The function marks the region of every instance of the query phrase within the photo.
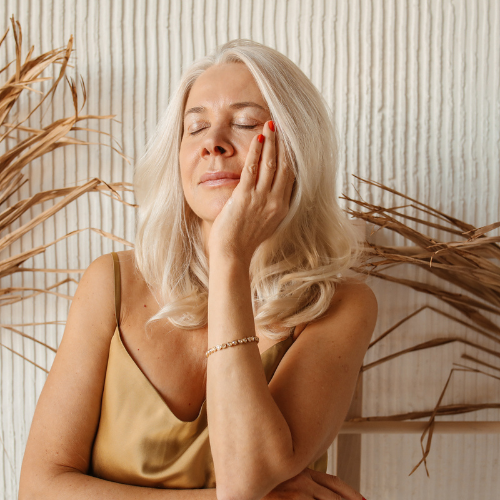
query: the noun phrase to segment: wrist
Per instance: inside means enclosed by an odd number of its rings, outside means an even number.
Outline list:
[[[243,269],[249,272],[251,257],[250,259],[241,252],[239,255],[233,252],[225,251],[218,249],[209,249],[209,272],[215,269],[215,268],[220,269],[220,268],[227,269]]]

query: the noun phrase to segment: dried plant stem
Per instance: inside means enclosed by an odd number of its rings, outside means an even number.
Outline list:
[[[500,371],[500,366],[496,366],[492,365],[480,360],[466,354],[462,354],[462,358],[467,360],[472,361],[487,367]]]
[[[450,337],[448,338],[438,338],[427,341],[384,357],[373,362],[362,366],[361,372],[366,371],[383,363],[408,353],[426,349],[440,346],[454,342],[460,342],[488,353],[499,358],[500,358],[500,353],[498,352],[467,340],[456,337]]]
[[[462,367],[460,368],[452,368],[448,378],[437,403],[431,415],[427,425],[421,437],[421,444],[423,455],[422,459],[419,462],[408,475],[412,475],[415,470],[420,466],[422,462],[424,463],[427,475],[429,478],[429,471],[428,471],[426,459],[429,453],[434,429],[435,419],[442,400],[448,387],[450,381],[454,372],[459,371],[480,373],[499,380],[500,378],[476,369],[473,369],[463,365],[457,365]],[[423,442],[427,433],[428,433],[427,443],[424,450]]]
[[[425,310],[429,310],[437,313],[453,321],[463,325],[472,330],[477,332],[495,342],[500,344],[500,338],[494,336],[489,334],[478,328],[475,325],[468,323],[438,309],[428,305],[425,305],[418,309],[401,320],[387,330],[374,340],[370,344],[368,349],[372,348],[376,344],[391,333],[398,328],[407,321]]]
[[[436,412],[436,416],[444,416],[455,415],[473,412],[485,409],[500,409],[500,403],[485,403],[483,404],[458,404],[439,406]],[[428,410],[426,411],[418,411],[392,415],[384,416],[358,417],[347,420],[350,422],[385,421],[391,422],[394,421],[399,421],[414,420],[431,416],[435,410]]]
[[[0,252],[12,248],[12,244],[86,193],[95,192],[112,198],[127,206],[136,207],[119,196],[119,191],[132,192],[132,184],[123,182],[110,183],[94,178],[80,186],[65,187],[48,190],[14,202],[13,198],[28,181],[23,172],[25,167],[37,159],[59,148],[67,146],[87,146],[93,144],[108,146],[130,164],[129,160],[120,152],[121,148],[109,133],[82,126],[82,122],[88,120],[112,120],[114,115],[101,116],[81,113],[88,97],[83,79],[79,81],[83,98],[80,106],[77,83],[65,75],[73,49],[73,36],[69,40],[67,46],[60,49],[52,50],[33,58],[34,47],[22,58],[22,31],[19,23],[12,17],[11,22],[15,45],[15,68],[9,63],[0,70],[6,79],[0,86],[0,143],[5,146],[0,157],[0,233],[4,234],[0,239]],[[74,110],[72,115],[62,117],[51,123],[42,125],[42,118],[37,128],[28,121],[49,97],[53,99],[59,84],[64,78],[68,84]],[[83,270],[22,268],[23,264],[29,259],[44,252],[47,248],[86,229],[77,229],[53,241],[19,253],[10,251],[10,256],[0,261],[0,278],[24,271],[80,273]],[[44,293],[68,300],[73,298],[54,289],[66,283],[78,283],[72,278],[67,278],[46,288],[13,286],[0,288],[0,306],[10,305]],[[14,107],[27,92],[41,95],[38,103],[23,116],[9,116]],[[110,144],[86,141],[68,135],[81,131],[96,133],[100,137],[110,137]],[[51,206],[14,230],[13,225],[34,208],[46,202],[54,202]],[[54,79],[50,76],[43,76],[44,71],[56,66],[60,66],[56,77],[48,91],[44,93],[36,88],[40,83]],[[55,349],[24,333],[12,325],[1,324],[0,326],[31,340],[56,353]],[[129,242],[96,228],[88,228],[100,235],[130,246]],[[8,349],[41,369],[46,370],[4,345]],[[0,41],[0,46],[6,40],[8,29]]]
[[[25,338],[27,338],[40,345],[54,352],[55,354],[58,350],[54,348],[45,343],[44,343],[33,337],[26,334],[21,331],[10,326],[1,326],[4,328],[12,331]]]
[[[42,367],[31,360],[27,358],[21,354],[15,351],[9,347],[4,344],[0,342],[0,346],[1,346],[7,349],[13,353],[19,356],[24,360],[27,361],[32,364],[36,367],[42,370],[48,374],[49,372],[48,370]]]

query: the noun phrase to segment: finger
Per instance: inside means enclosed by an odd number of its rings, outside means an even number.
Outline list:
[[[315,500],[345,500],[339,493],[334,492],[329,488],[327,488],[317,483],[316,482],[312,489],[312,495]]]
[[[362,495],[353,488],[343,481],[336,476],[316,471],[311,469],[309,472],[313,480],[323,487],[328,489],[340,495],[342,499],[349,500],[364,500]]]
[[[251,190],[255,189],[256,181],[258,170],[259,161],[263,147],[263,142],[265,138],[261,133],[252,139],[245,161],[245,164],[240,176],[240,181],[238,185],[239,186],[246,190]]]
[[[276,135],[271,127],[275,127],[273,121],[269,121],[264,125],[262,133],[265,137],[264,145],[261,156],[259,171],[256,187],[257,191],[265,194],[269,193],[275,176],[277,164],[275,138],[276,140]]]

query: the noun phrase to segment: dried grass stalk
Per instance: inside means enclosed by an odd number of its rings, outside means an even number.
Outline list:
[[[346,210],[352,217],[363,220],[379,230],[390,230],[402,236],[413,245],[402,247],[389,247],[367,242],[365,261],[357,268],[358,271],[387,281],[404,285],[447,303],[468,318],[470,322],[464,321],[429,305],[424,306],[405,317],[383,333],[370,344],[369,349],[381,341],[407,321],[427,309],[431,310],[465,326],[498,344],[500,340],[500,326],[485,316],[482,311],[500,316],[500,248],[498,244],[500,237],[485,235],[500,226],[500,221],[479,228],[446,214],[379,183],[355,176],[359,181],[401,197],[404,201],[404,205],[388,208],[368,203],[363,200],[342,196],[355,207]],[[426,459],[430,451],[435,420],[437,416],[472,412],[487,408],[500,408],[500,403],[466,404],[441,406],[442,400],[455,370],[483,374],[500,381],[500,377],[463,365],[458,368],[452,368],[450,374],[434,410],[386,416],[359,417],[351,421],[385,421],[410,420],[425,417],[431,417],[421,437],[423,459],[412,469],[411,474],[423,463],[429,476]],[[440,346],[455,342],[460,342],[500,358],[500,350],[495,350],[456,336],[442,338],[436,338],[389,355],[363,366],[362,372],[405,354]],[[385,272],[403,264],[416,266],[464,290],[469,294],[447,292],[443,287],[390,274]],[[459,241],[439,241],[411,227],[410,223],[420,224],[460,238]],[[500,368],[464,354],[463,358],[499,371]],[[418,215],[409,215],[403,210],[412,208]],[[427,440],[424,448],[424,441],[427,434]]]
[[[408,353],[441,346],[454,342],[460,342],[488,353],[499,358],[500,358],[500,352],[495,351],[482,346],[479,344],[457,337],[447,337],[445,338],[436,338],[413,346],[389,355],[374,362],[364,365],[361,369],[362,372],[370,369],[380,364],[400,356]]]
[[[31,360],[27,358],[23,355],[12,349],[4,344],[0,342],[0,346],[1,346],[12,352],[12,353],[17,355],[19,356],[26,361],[32,364],[36,367],[40,369],[48,374],[49,372],[50,371],[37,364]]]
[[[485,234],[500,226],[500,222],[479,228],[448,215],[381,184],[356,177],[362,182],[401,197],[410,203],[400,207],[386,208],[344,196],[342,198],[360,208],[346,210],[351,216],[365,221],[373,226],[392,231],[402,236],[414,245],[411,253],[406,246],[402,252],[396,247],[385,247],[370,243],[367,247],[367,259],[357,270],[385,280],[406,285],[416,290],[433,296],[451,305],[480,327],[500,335],[500,327],[484,316],[480,309],[500,316],[500,266],[492,260],[500,259],[499,237],[486,237]],[[402,264],[415,265],[467,291],[470,295],[451,293],[430,284],[393,276],[383,272]],[[431,227],[461,237],[463,241],[438,241],[405,224],[405,220]],[[430,221],[422,217],[410,216],[399,209],[409,208],[435,219]]]
[[[445,416],[462,414],[487,409],[500,409],[500,403],[486,403],[484,404],[456,404],[439,406],[436,411],[436,416]],[[425,411],[417,411],[386,416],[357,417],[346,420],[352,422],[381,421],[398,421],[415,420],[431,416],[435,410],[427,410]]]
[[[480,370],[470,368],[462,365],[457,365],[463,367],[459,368],[452,368],[447,381],[444,387],[434,410],[431,415],[428,423],[421,437],[421,445],[423,457],[410,473],[411,476],[423,462],[424,464],[427,476],[429,477],[429,473],[426,460],[430,452],[431,443],[433,435],[435,420],[439,408],[454,372],[459,371],[481,373],[493,378],[500,379],[500,378],[484,372]],[[428,435],[426,445],[424,450],[423,442],[427,433]]]
[[[37,193],[30,197],[5,206],[28,180],[22,170],[34,160],[61,147],[70,145],[87,146],[91,144],[104,144],[80,140],[67,134],[79,131],[93,132],[111,137],[108,133],[79,125],[83,121],[91,119],[104,120],[114,119],[114,115],[101,116],[82,114],[87,98],[84,81],[80,80],[83,101],[80,107],[77,85],[65,75],[73,48],[73,37],[70,38],[66,47],[49,51],[37,57],[33,57],[33,46],[23,60],[22,53],[22,31],[19,23],[12,17],[11,22],[15,45],[15,65],[8,63],[0,70],[0,74],[7,75],[0,87],[0,142],[5,145],[5,152],[0,157],[0,234],[5,233],[0,239],[0,252],[7,249],[13,243],[84,194],[92,192],[101,193],[129,206],[136,206],[123,200],[118,191],[133,191],[130,183],[120,182],[111,184],[99,179],[93,179],[80,186],[59,188]],[[49,97],[53,99],[59,83],[64,78],[69,86],[74,110],[73,114],[37,128],[26,123]],[[79,229],[50,242],[0,260],[0,278],[22,271],[35,270],[21,267],[25,261],[43,252],[50,246],[85,229]],[[71,300],[70,296],[58,292],[53,289],[75,279],[68,278],[46,289],[23,287],[0,288],[0,306],[8,305],[45,293]],[[41,96],[36,105],[23,117],[9,119],[10,113],[26,92],[32,92]],[[10,230],[13,224],[32,208],[49,200],[55,200],[53,205],[15,230]],[[40,83],[54,79],[50,76],[43,76],[44,72],[56,64],[60,66],[57,76],[49,90],[44,93],[36,88]],[[98,228],[89,228],[103,236],[125,244],[131,244]],[[40,342],[10,325],[1,326],[35,342]],[[71,270],[35,269],[41,272],[75,272]],[[110,145],[112,149],[128,162],[121,149]],[[8,35],[8,29],[0,41],[0,47]],[[49,350],[55,348],[45,345]],[[18,133],[23,139],[17,139]],[[9,148],[12,141],[17,141]]]

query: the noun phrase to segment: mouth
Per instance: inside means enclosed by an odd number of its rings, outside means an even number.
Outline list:
[[[219,178],[221,179],[216,179],[204,181],[205,182],[199,183],[203,186],[209,187],[212,186],[216,187],[219,186],[226,186],[226,185],[230,186],[238,184],[240,180],[240,178]]]
[[[208,171],[200,177],[200,184],[206,187],[235,186],[239,183],[240,177],[240,173],[234,172],[227,170],[220,170],[218,171]]]

